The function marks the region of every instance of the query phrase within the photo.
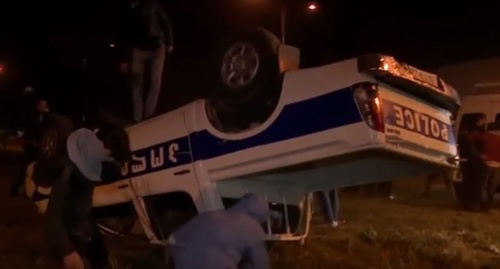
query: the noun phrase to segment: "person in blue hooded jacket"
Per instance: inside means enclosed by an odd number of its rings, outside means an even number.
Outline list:
[[[266,269],[271,267],[265,243],[265,233],[261,224],[267,220],[268,214],[268,208],[266,203],[253,194],[247,194],[241,198],[239,202],[229,209],[201,213],[173,233],[168,240],[171,247],[171,253],[176,269],[235,269],[239,268]]]

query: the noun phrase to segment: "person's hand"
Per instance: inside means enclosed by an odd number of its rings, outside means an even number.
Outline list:
[[[174,47],[172,46],[168,46],[167,48],[167,52],[170,53],[173,51]]]
[[[120,65],[120,69],[122,73],[127,74],[129,71],[129,64],[127,63],[123,63]]]
[[[68,255],[63,258],[63,268],[66,269],[85,269],[84,263],[82,259],[78,253],[76,252],[72,252],[72,253]]]

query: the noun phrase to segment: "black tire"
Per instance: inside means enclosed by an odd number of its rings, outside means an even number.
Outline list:
[[[210,66],[210,70],[211,78],[215,80],[213,84],[212,96],[212,100],[222,102],[226,105],[232,106],[249,105],[255,102],[265,102],[265,97],[273,95],[269,93],[279,91],[281,87],[276,87],[276,83],[272,83],[280,76],[278,53],[279,41],[273,34],[262,28],[254,27],[240,27],[227,31],[215,49]],[[247,61],[235,61],[239,63],[245,62],[247,67],[244,78],[245,82],[239,84],[232,80],[228,80],[228,70],[233,70],[227,62],[233,53],[233,59],[250,59]],[[250,56],[239,58],[235,55],[243,50]]]

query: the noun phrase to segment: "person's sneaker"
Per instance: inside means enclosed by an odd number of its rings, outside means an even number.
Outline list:
[[[394,200],[394,196],[392,195],[390,195],[389,198],[390,200]]]
[[[331,224],[332,228],[334,228],[338,227],[339,223],[336,221],[332,221]]]

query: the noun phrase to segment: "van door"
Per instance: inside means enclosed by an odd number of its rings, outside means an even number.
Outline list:
[[[135,163],[130,165],[127,172],[131,179],[134,188],[134,193],[138,196],[147,196],[170,193],[171,192],[185,192],[196,198],[199,194],[199,189],[193,164],[193,160],[188,131],[185,122],[185,115],[184,111],[177,111],[177,113],[171,113],[140,124],[136,139],[134,130],[131,130],[131,145],[134,150],[134,154],[133,158]],[[141,141],[133,141],[137,139]]]
[[[488,112],[491,110],[490,103],[481,102],[475,101],[478,99],[471,99],[466,96],[463,100],[463,104],[461,108],[460,107],[460,112],[457,118],[456,117],[455,131],[457,135],[462,131],[467,131],[471,129],[477,120],[482,117],[486,117],[488,122],[490,116]]]
[[[198,210],[203,207],[199,199],[192,199],[199,197],[200,190],[195,172],[189,139],[189,133],[185,123],[185,111],[179,110],[138,124],[129,129],[130,142],[133,153],[133,162],[123,168],[122,175],[129,180],[124,188],[128,188],[131,196],[134,207],[144,231],[150,242],[157,244],[159,239],[154,232],[152,219],[149,208],[154,208],[150,204],[164,199],[173,194],[181,194],[189,196]]]

